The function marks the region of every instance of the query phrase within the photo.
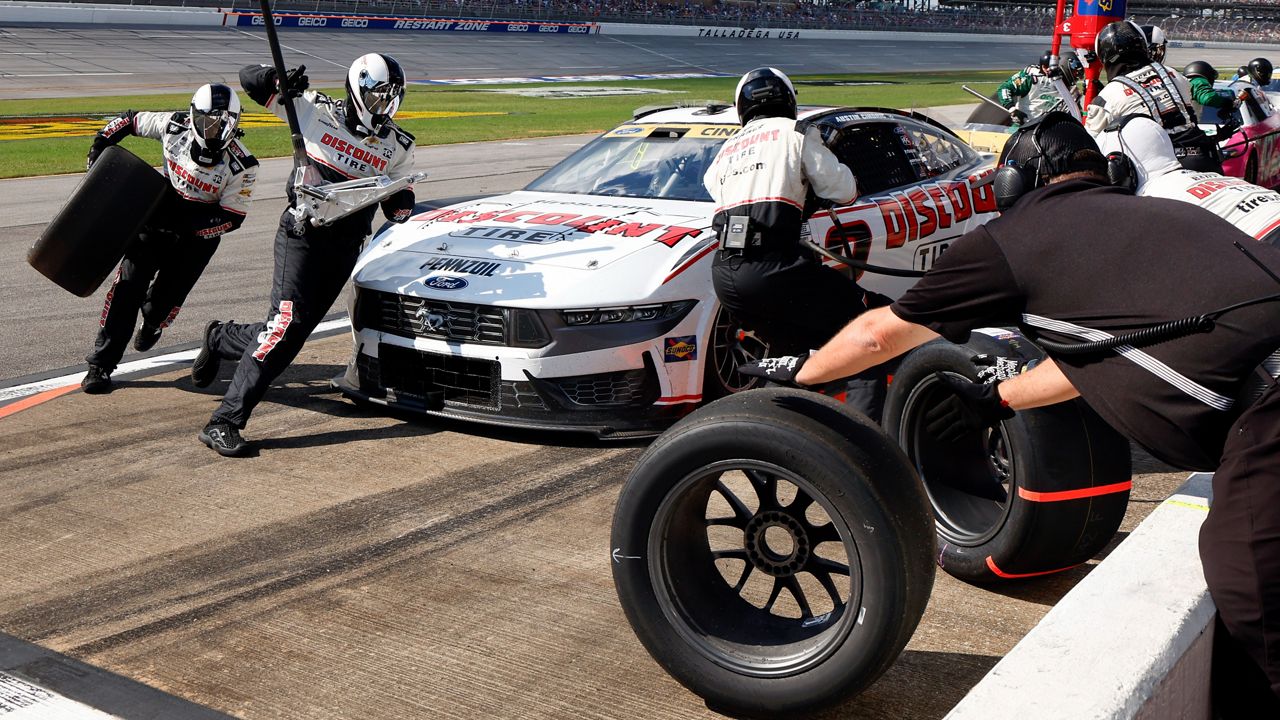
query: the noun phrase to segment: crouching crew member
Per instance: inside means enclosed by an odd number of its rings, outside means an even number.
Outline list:
[[[1014,135],[1001,158],[998,185],[1027,191],[1000,217],[958,239],[919,282],[888,308],[872,310],[854,321],[792,373],[748,366],[745,371],[809,386],[858,372],[940,336],[962,344],[976,327],[1017,326],[1038,340],[1069,344],[1120,337],[1110,347],[1076,355],[1045,347],[1051,359],[1021,376],[981,385],[939,373],[939,381],[955,393],[937,408],[935,434],[945,434],[949,417],[972,427],[992,425],[1020,410],[1080,397],[1108,423],[1161,460],[1178,468],[1214,471],[1214,500],[1199,539],[1204,572],[1222,623],[1216,636],[1214,686],[1216,709],[1224,718],[1280,717],[1280,592],[1280,408],[1280,387],[1273,380],[1257,400],[1237,400],[1269,353],[1280,344],[1280,287],[1270,274],[1280,272],[1280,249],[1255,241],[1222,219],[1189,204],[1158,198],[1138,198],[1106,181],[1106,163],[1092,139],[1066,115],[1054,114]],[[1217,318],[1211,330],[1147,345],[1123,336],[1160,318],[1171,321],[1208,314]],[[1108,232],[1096,233],[1097,218],[1108,218]]]
[[[96,134],[86,162],[90,168],[104,150],[130,134],[157,140],[163,145],[163,172],[171,184],[160,205],[124,256],[105,301],[93,350],[86,359],[90,366],[81,386],[87,394],[108,393],[113,388],[110,376],[121,359],[140,312],[142,321],[134,340],[135,350],[146,351],[155,345],[165,328],[173,324],[186,298],[217,249],[221,236],[241,226],[251,201],[258,162],[238,140],[241,105],[233,90],[222,84],[201,86],[193,96],[187,112],[124,112]]]
[[[720,237],[720,247],[713,262],[713,284],[718,300],[743,325],[769,344],[771,354],[785,355],[806,352],[821,345],[850,320],[867,308],[868,294],[849,277],[822,264],[800,239],[810,190],[819,197],[843,205],[858,197],[854,176],[824,144],[816,127],[801,130],[796,123],[796,94],[788,76],[773,68],[760,68],[744,74],[736,89],[736,107],[743,127],[726,141],[706,172],[704,182],[716,204],[713,225]],[[875,372],[849,386],[848,401],[876,418],[883,403],[883,383]]]
[[[205,388],[216,378],[220,359],[239,361],[223,401],[199,435],[200,440],[223,456],[241,456],[248,448],[240,433],[271,382],[290,364],[347,283],[377,208],[371,205],[321,228],[298,222],[289,208],[282,214],[275,240],[275,264],[270,307],[266,321],[253,324],[212,322],[206,327],[203,344],[191,370],[193,385]],[[274,68],[254,65],[240,70],[241,84],[252,99],[282,118],[287,115],[278,93],[283,91],[298,99],[294,103],[307,154],[325,183],[385,175],[397,180],[413,172],[415,138],[391,121],[404,96],[405,75],[392,57],[372,53],[358,58],[350,67],[346,82],[347,99],[337,100],[317,91],[304,91],[308,83],[302,67],[290,73],[285,82],[278,82]],[[384,215],[393,222],[404,222],[412,213],[415,195],[407,188],[380,202]]]
[[[1170,135],[1184,167],[1195,170],[1221,172],[1221,153],[1215,141],[1199,128],[1192,104],[1193,97],[1187,78],[1158,62],[1151,61],[1147,39],[1140,27],[1130,21],[1110,23],[1100,31],[1095,42],[1096,53],[1106,69],[1109,81],[1093,100],[1087,110],[1085,125],[1093,136],[1115,128],[1129,115],[1145,115],[1159,122]]]

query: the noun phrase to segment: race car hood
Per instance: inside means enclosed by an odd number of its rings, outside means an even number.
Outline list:
[[[509,287],[518,276],[556,277],[558,288],[577,283],[594,286],[598,294],[603,278],[609,278],[606,285],[624,295],[653,290],[694,247],[703,245],[710,235],[711,203],[699,202],[619,198],[520,191],[506,195],[467,202],[421,213],[375,237],[357,265],[355,280],[359,286],[416,295],[458,290],[472,284],[472,291],[449,294],[458,298],[494,284],[486,280],[503,277]],[[506,300],[489,295],[488,302]],[[528,292],[520,292],[524,301],[530,299]]]

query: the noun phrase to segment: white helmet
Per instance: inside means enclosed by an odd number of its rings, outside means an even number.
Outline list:
[[[224,84],[206,84],[197,89],[191,100],[190,107],[190,128],[194,144],[198,146],[197,159],[209,162],[215,161],[235,136],[241,114],[241,105],[236,93]]]
[[[1166,54],[1167,42],[1167,38],[1164,32],[1159,26],[1151,25],[1142,25],[1141,28],[1147,40],[1150,59],[1154,62],[1163,62]]]
[[[376,53],[362,55],[350,66],[346,82],[348,114],[354,113],[353,119],[373,134],[379,134],[397,110],[405,92],[405,75],[398,62],[390,56]]]

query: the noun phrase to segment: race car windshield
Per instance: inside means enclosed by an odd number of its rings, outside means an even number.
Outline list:
[[[638,125],[627,124],[615,129],[578,150],[528,186],[526,190],[573,194],[699,201],[712,201],[703,183],[703,176],[725,139],[735,131],[736,127],[724,125]]]

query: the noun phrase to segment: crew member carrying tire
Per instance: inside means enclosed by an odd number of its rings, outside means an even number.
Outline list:
[[[1079,108],[1073,100],[1070,88],[1075,82],[1074,78],[1065,77],[1065,73],[1054,62],[1054,56],[1050,50],[1041,55],[1038,65],[1029,65],[1004,81],[998,88],[995,97],[1000,104],[1009,110],[1014,124],[1020,125],[1055,110],[1063,110],[1079,117]]]
[[[743,325],[769,344],[771,353],[786,355],[805,352],[826,342],[851,319],[867,309],[872,297],[848,276],[822,264],[800,240],[809,194],[843,205],[857,198],[856,179],[826,146],[817,128],[797,125],[795,89],[787,76],[775,68],[759,68],[743,75],[736,90],[736,105],[742,128],[726,141],[705,174],[704,182],[716,204],[713,224],[721,243],[713,262],[712,279],[718,300]],[[883,373],[875,369],[849,383],[847,402],[877,419],[884,399]]]
[[[110,377],[122,357],[140,311],[143,319],[134,339],[135,350],[148,351],[176,319],[182,305],[218,247],[221,236],[240,227],[250,204],[259,163],[238,139],[241,105],[234,91],[222,84],[208,84],[197,89],[186,112],[124,112],[96,134],[86,162],[91,168],[104,150],[130,135],[158,140],[163,146],[164,174],[170,185],[159,208],[125,253],[105,301],[93,350],[86,359],[90,367],[80,386],[89,394],[108,393],[114,388]]]
[[[961,343],[975,327],[1017,325],[1036,336],[1051,358],[1029,372],[985,385],[941,376],[954,395],[938,406],[933,429],[992,424],[1020,410],[1081,397],[1111,425],[1163,461],[1179,468],[1214,471],[1214,503],[1201,532],[1202,566],[1221,621],[1214,692],[1223,717],[1280,717],[1280,657],[1266,650],[1280,644],[1280,462],[1280,384],[1272,382],[1257,400],[1239,404],[1234,398],[1280,341],[1279,287],[1272,275],[1280,270],[1280,249],[1256,242],[1224,220],[1185,203],[1156,198],[1137,198],[1105,181],[1106,161],[1089,135],[1066,115],[1054,114],[1012,136],[996,179],[997,194],[1014,203],[1002,216],[956,240],[928,273],[892,306],[863,314],[814,355],[779,378],[805,385],[827,382],[882,362],[939,335]],[[1151,344],[1131,332],[1157,318],[1203,318],[1212,321],[1168,323]],[[1096,233],[1097,218],[1108,218],[1108,233]],[[1186,335],[1172,332],[1194,324],[1202,332]],[[1150,237],[1153,226],[1166,229],[1159,238]]]
[[[275,263],[268,321],[248,324],[213,321],[206,327],[202,347],[191,369],[192,384],[206,388],[216,377],[221,359],[238,360],[237,368],[221,403],[198,438],[224,457],[244,454],[248,448],[240,433],[273,379],[287,368],[348,281],[365,237],[369,234],[376,207],[371,205],[322,227],[299,221],[290,207],[282,213],[275,241]],[[287,115],[279,93],[299,99],[295,108],[308,156],[323,181],[334,182],[385,175],[395,179],[408,176],[413,171],[415,140],[391,120],[404,96],[405,76],[399,64],[388,55],[368,54],[356,59],[347,73],[345,102],[311,90],[301,66],[280,83],[274,68],[256,65],[241,69],[240,82],[251,98],[282,118]],[[414,193],[407,188],[380,202],[385,217],[392,222],[405,222],[413,212]]]
[[[1171,136],[1183,166],[1194,170],[1222,172],[1221,152],[1215,141],[1199,128],[1192,104],[1193,97],[1187,79],[1161,63],[1151,61],[1148,41],[1141,28],[1129,20],[1109,24],[1100,31],[1095,42],[1096,53],[1107,71],[1108,82],[1092,101],[1087,110],[1085,127],[1094,135],[1113,129],[1129,115],[1145,115],[1158,121]]]

